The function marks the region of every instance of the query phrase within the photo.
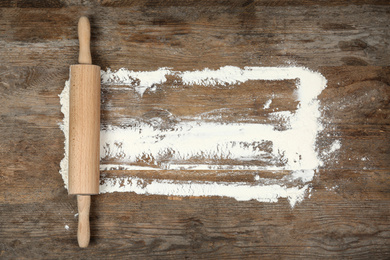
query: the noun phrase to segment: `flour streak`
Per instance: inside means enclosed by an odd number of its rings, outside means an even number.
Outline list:
[[[229,170],[237,171],[244,170],[272,170],[276,171],[285,170],[290,171],[289,182],[300,180],[301,184],[295,187],[287,186],[285,179],[269,185],[259,182],[259,176],[255,175],[253,180],[259,184],[241,182],[239,183],[160,180],[147,180],[137,177],[125,177],[126,181],[115,178],[106,178],[100,188],[100,192],[135,192],[139,194],[150,194],[176,196],[224,196],[242,200],[254,199],[263,202],[276,202],[280,198],[287,198],[292,206],[301,201],[311,189],[309,185],[322,161],[316,151],[316,138],[322,127],[319,121],[320,116],[318,96],[326,86],[326,79],[320,74],[301,67],[247,67],[243,69],[237,67],[227,66],[216,70],[205,69],[200,71],[174,71],[167,68],[161,68],[155,71],[134,72],[123,68],[114,72],[109,69],[101,72],[102,82],[108,88],[125,85],[136,91],[141,98],[147,89],[153,90],[154,86],[166,82],[166,76],[172,75],[179,79],[183,85],[199,85],[210,87],[220,85],[236,87],[249,80],[266,81],[297,80],[296,92],[299,105],[293,113],[286,111],[269,113],[269,119],[282,119],[286,124],[285,130],[277,130],[271,124],[247,123],[227,123],[207,122],[200,119],[206,117],[207,113],[191,118],[183,118],[176,123],[172,129],[161,128],[158,119],[148,124],[134,119],[127,127],[105,126],[101,131],[100,156],[102,160],[115,159],[115,164],[101,164],[101,170],[111,170],[116,169],[137,171],[144,170]],[[65,122],[61,127],[65,135],[65,157],[61,163],[61,174],[67,187],[67,169],[69,106],[68,108],[69,82],[68,80],[60,97]],[[269,109],[273,99],[270,99],[263,105],[264,109]],[[142,167],[137,163],[143,162]]]

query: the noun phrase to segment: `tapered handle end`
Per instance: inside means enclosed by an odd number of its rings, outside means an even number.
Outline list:
[[[89,195],[79,195],[77,196],[78,206],[79,216],[78,231],[77,235],[78,243],[81,248],[84,248],[88,247],[90,240],[90,229],[89,216],[91,200],[91,196]]]
[[[80,51],[79,54],[79,60],[78,60],[80,64],[92,64],[92,61],[90,49],[90,38],[91,32],[89,19],[85,16],[83,16],[79,19],[78,26],[78,34]]]

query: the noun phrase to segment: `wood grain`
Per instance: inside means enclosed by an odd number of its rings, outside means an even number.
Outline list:
[[[264,259],[345,259],[388,259],[390,255],[390,69],[389,30],[390,6],[388,1],[363,0],[345,1],[272,1],[119,1],[111,0],[84,2],[69,0],[45,1],[13,0],[0,3],[0,150],[0,259],[109,259],[146,258],[150,259],[201,258],[224,259],[235,258]],[[321,154],[336,140],[341,140],[342,146],[337,156],[330,156],[311,182],[312,195],[292,210],[284,198],[277,203],[240,202],[233,199],[217,197],[204,198],[194,197],[185,198],[117,193],[95,196],[91,206],[91,241],[88,249],[79,249],[75,238],[77,227],[77,205],[73,197],[68,196],[58,167],[64,152],[64,136],[59,127],[62,117],[58,96],[69,76],[69,66],[78,62],[77,21],[82,14],[90,17],[92,29],[92,56],[95,64],[113,69],[124,68],[146,71],[168,66],[179,71],[208,68],[216,69],[222,66],[281,66],[295,64],[321,72],[328,79],[328,86],[320,96],[323,129],[316,143]],[[147,97],[142,105],[114,114],[115,109],[103,104],[102,122],[119,122],[121,116],[129,112],[147,116],[161,97],[161,104],[169,104],[170,94],[161,92],[160,97]],[[197,101],[218,108],[220,100],[199,98],[213,93],[196,91],[194,96]],[[124,97],[103,90],[103,95],[118,105],[123,104]],[[192,109],[176,108],[176,113],[202,113],[202,107]],[[258,101],[251,104],[255,109],[269,93],[257,92]],[[244,110],[245,104],[238,102],[234,110]],[[288,81],[276,86],[280,94]],[[188,101],[183,94],[176,92],[177,97]],[[108,173],[114,175],[128,174],[120,171]],[[225,99],[233,105],[235,99]],[[287,101],[286,108],[292,108]]]
[[[69,178],[69,194],[78,195],[91,195],[99,193],[99,164],[100,130],[100,67],[95,65],[87,64],[79,64],[70,66],[69,122],[69,170],[68,174]]]

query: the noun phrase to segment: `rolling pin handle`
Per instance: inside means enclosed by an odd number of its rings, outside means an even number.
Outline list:
[[[92,64],[92,61],[90,49],[90,36],[91,34],[90,23],[87,17],[83,16],[79,19],[78,25],[78,29],[79,47],[80,48],[79,53],[79,64]]]
[[[89,216],[91,200],[91,196],[89,195],[77,195],[79,218],[78,227],[77,239],[78,241],[79,247],[84,248],[88,247],[90,240],[90,229]]]

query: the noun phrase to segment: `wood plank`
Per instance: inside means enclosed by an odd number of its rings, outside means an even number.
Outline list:
[[[103,68],[108,66],[115,69],[125,66],[140,70],[151,70],[168,66],[183,69],[203,69],[204,67],[217,68],[227,64],[237,66],[248,65],[278,66],[295,62],[315,69],[321,66],[364,65],[387,66],[390,62],[388,55],[389,49],[388,35],[389,6],[363,5],[333,6],[301,6],[286,8],[270,6],[251,6],[243,8],[227,5],[212,10],[206,5],[202,7],[157,7],[101,8],[73,7],[51,10],[48,15],[46,9],[35,8],[31,9],[2,9],[3,22],[0,26],[0,30],[11,32],[2,40],[5,45],[0,51],[1,56],[4,57],[3,65],[22,64],[29,66],[34,65],[37,59],[46,61],[40,65],[64,67],[76,63],[77,42],[76,23],[79,16],[83,14],[90,15],[92,23],[92,50],[95,63]]]

